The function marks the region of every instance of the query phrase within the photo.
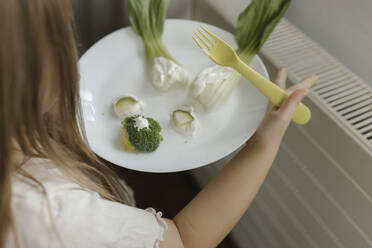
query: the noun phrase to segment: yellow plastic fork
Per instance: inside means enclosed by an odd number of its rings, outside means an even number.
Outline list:
[[[265,78],[243,62],[238,56],[233,48],[217,36],[205,28],[201,26],[205,33],[200,30],[195,35],[197,36],[193,38],[199,47],[218,65],[231,67],[237,71],[250,81],[263,95],[267,97],[272,104],[279,106],[283,103],[283,101],[289,97],[289,94],[275,84]],[[311,119],[311,112],[309,108],[300,102],[292,118],[293,121],[298,124],[305,124]]]

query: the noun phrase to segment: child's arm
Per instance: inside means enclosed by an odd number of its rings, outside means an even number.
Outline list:
[[[264,120],[253,137],[249,140],[247,144],[241,151],[183,210],[179,212],[173,220],[166,220],[169,227],[165,234],[164,241],[161,245],[162,248],[175,247],[200,248],[215,247],[225,238],[247,209],[263,182],[276,156],[280,143],[294,113],[298,104],[309,91],[308,89],[317,81],[318,76],[313,76],[306,79],[302,82],[287,90],[290,92],[294,92],[280,108],[270,107]],[[281,69],[278,74],[275,82],[285,89],[286,73],[286,69]]]

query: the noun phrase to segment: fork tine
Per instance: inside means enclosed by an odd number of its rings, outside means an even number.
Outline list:
[[[208,50],[211,48],[208,44],[208,43],[203,40],[205,39],[202,39],[196,32],[195,34],[198,38],[205,46]]]
[[[205,33],[200,30],[197,31],[205,38],[205,39],[209,41],[209,43],[213,46],[215,42],[211,40],[208,36],[204,34]]]
[[[202,26],[199,27],[202,29],[212,37],[216,40],[214,41],[218,41],[221,40],[217,37],[219,36],[217,36],[207,29]]]
[[[192,37],[196,43],[203,51],[206,50],[201,44],[202,43],[198,43],[200,42],[193,36]]]

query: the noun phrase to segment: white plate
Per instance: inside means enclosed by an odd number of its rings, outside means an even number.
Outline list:
[[[224,107],[213,113],[206,114],[197,103],[195,107],[196,114],[199,118],[201,125],[199,132],[192,138],[185,138],[173,130],[170,125],[170,112],[180,105],[192,102],[188,97],[188,89],[179,89],[166,93],[161,93],[155,90],[147,77],[146,62],[142,40],[128,27],[114,32],[101,39],[84,54],[79,63],[81,76],[81,93],[83,108],[83,114],[88,141],[92,149],[101,157],[117,165],[138,171],[155,172],[171,172],[187,170],[206,165],[222,158],[239,148],[255,131],[263,117],[267,103],[266,98],[248,82],[243,79]],[[122,146],[121,120],[117,118],[113,112],[112,103],[119,95],[134,95],[146,102],[147,106],[143,115],[155,118],[163,128],[162,133],[164,140],[156,152],[146,154],[126,152]],[[204,25],[223,39],[236,48],[233,35],[219,28],[200,22],[174,19],[166,21],[163,37],[163,41],[173,56],[185,66],[191,73],[193,78],[202,69],[214,63],[195,45],[191,37],[200,25]],[[261,74],[268,78],[268,74],[261,60],[256,56],[250,65]]]

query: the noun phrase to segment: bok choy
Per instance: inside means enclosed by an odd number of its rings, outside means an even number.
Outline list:
[[[238,45],[237,53],[242,60],[248,65],[263,45],[277,24],[284,14],[290,3],[290,0],[252,0],[251,4],[239,15],[236,28],[235,38]],[[205,69],[200,72],[192,84],[192,95],[203,105],[204,109],[208,112],[215,110],[225,102],[241,79],[241,75],[233,69],[220,66],[214,66]]]
[[[147,60],[147,64],[151,77],[151,81],[154,87],[162,91],[167,91],[174,87],[186,85],[189,83],[190,79],[188,71],[175,60],[164,45],[162,39],[163,30],[167,12],[169,5],[169,0],[128,0],[128,6],[129,18],[133,29],[142,39],[144,44]]]

